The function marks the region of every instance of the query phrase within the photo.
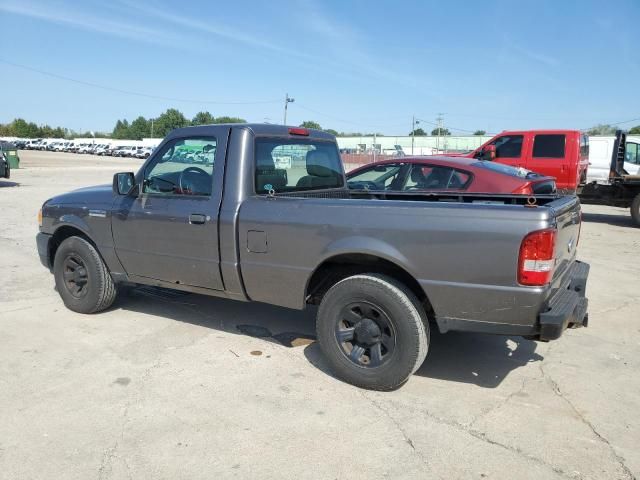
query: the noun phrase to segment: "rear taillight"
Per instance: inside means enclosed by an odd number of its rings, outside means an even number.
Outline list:
[[[557,233],[556,229],[546,229],[529,233],[523,240],[520,247],[518,269],[518,282],[523,285],[534,286],[543,286],[549,283],[552,277],[555,264],[555,246]]]

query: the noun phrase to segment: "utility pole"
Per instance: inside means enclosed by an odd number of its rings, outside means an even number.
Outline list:
[[[153,118],[149,119],[151,120],[151,132],[150,137],[153,138],[155,137],[153,137],[154,125],[154,120]]]
[[[373,162],[376,162],[376,155],[377,151],[376,144],[376,133],[374,133],[373,138]]]
[[[443,124],[443,113],[438,113],[438,115],[436,119],[437,127],[437,133],[436,148],[439,154],[440,146],[440,136],[442,132]]]
[[[288,105],[289,103],[293,103],[295,100],[294,98],[290,98],[287,93],[285,97],[284,114],[284,125],[288,124],[287,123],[287,115]]]
[[[416,126],[416,125],[420,123],[420,121],[415,119],[415,114],[412,118],[412,123],[411,138],[412,136],[411,145],[411,155],[414,155],[415,130]]]

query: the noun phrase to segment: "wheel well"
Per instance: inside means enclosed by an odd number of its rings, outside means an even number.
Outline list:
[[[61,243],[66,239],[73,236],[77,236],[83,238],[93,245],[95,246],[94,242],[82,231],[76,227],[68,226],[62,226],[55,231],[49,243],[49,253],[48,251],[50,265],[53,267],[54,260],[56,252]]]
[[[433,309],[427,296],[417,280],[408,272],[394,263],[383,258],[367,254],[342,254],[326,260],[316,269],[308,283],[305,299],[308,304],[318,305],[326,292],[336,283],[350,276],[366,273],[377,273],[386,275],[399,281],[414,293],[423,305],[430,320],[434,318]]]

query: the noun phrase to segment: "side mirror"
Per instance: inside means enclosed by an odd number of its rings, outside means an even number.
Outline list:
[[[131,172],[123,172],[119,173],[116,173],[113,178],[113,192],[118,195],[129,195],[133,190],[135,186],[135,175]]]
[[[496,149],[495,145],[486,145],[488,146],[484,147],[481,153],[481,159],[484,160],[491,161],[495,160],[496,156]]]

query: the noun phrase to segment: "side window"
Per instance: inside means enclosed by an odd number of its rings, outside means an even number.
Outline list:
[[[496,158],[515,158],[521,156],[523,141],[523,135],[511,135],[509,136],[502,136],[491,142],[491,145],[495,145],[496,149]]]
[[[403,179],[401,173],[403,164],[384,164],[369,167],[362,171],[348,178],[348,187],[351,189],[361,190],[365,189],[376,190],[392,190],[399,189],[403,186],[397,184]]]
[[[626,147],[625,162],[629,163],[640,164],[640,152],[639,145],[635,143],[627,142]]]
[[[216,149],[216,139],[212,137],[191,138],[177,139],[167,143],[145,170],[143,189],[144,193],[172,195],[200,195],[210,196],[212,192],[213,175]]]
[[[466,187],[470,179],[470,174],[449,167],[435,166],[413,165],[408,179],[405,186],[405,190],[434,190],[461,189]]]
[[[310,139],[268,138],[257,138],[256,142],[255,157],[255,189],[257,194],[266,194],[272,191],[279,193],[344,187],[344,182],[341,160],[336,143]]]
[[[584,158],[588,158],[589,154],[589,140],[587,135],[581,135],[580,146],[580,156]]]
[[[564,158],[565,154],[565,134],[542,134],[540,135],[536,135],[534,139],[533,152],[533,158]]]

